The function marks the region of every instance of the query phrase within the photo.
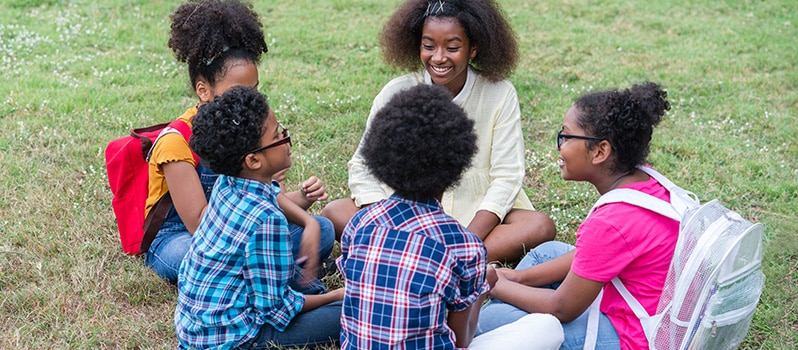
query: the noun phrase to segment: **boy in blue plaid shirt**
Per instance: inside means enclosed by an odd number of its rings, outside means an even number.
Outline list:
[[[273,345],[288,347],[333,343],[339,337],[342,289],[323,294],[303,294],[298,288],[310,289],[318,282],[311,271],[302,271],[293,257],[286,217],[295,214],[299,207],[278,207],[279,184],[271,180],[274,174],[291,165],[290,137],[287,130],[277,121],[264,96],[251,87],[234,87],[201,108],[194,118],[191,147],[212,170],[220,175],[215,185],[202,220],[192,239],[192,243],[180,267],[178,282],[178,302],[175,314],[175,326],[180,348],[268,348]],[[302,240],[319,239],[310,235]]]
[[[485,277],[486,249],[479,238],[444,212],[439,200],[442,193],[456,182],[469,165],[476,150],[474,124],[460,107],[453,103],[450,94],[441,87],[421,84],[399,93],[375,115],[364,138],[362,147],[366,165],[377,178],[396,190],[393,195],[358,212],[345,228],[341,240],[342,253],[337,262],[345,278],[345,288],[341,340],[341,349],[452,349],[456,347],[467,347],[473,337],[479,310],[488,287]]]

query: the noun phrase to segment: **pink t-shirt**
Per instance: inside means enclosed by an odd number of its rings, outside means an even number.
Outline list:
[[[658,304],[678,236],[679,222],[639,207],[624,203],[609,203],[598,208],[578,227],[575,254],[571,269],[578,276],[600,282],[608,282],[617,276],[631,293],[650,314],[654,313]],[[639,321],[625,301],[610,282],[604,288],[604,294],[600,308],[609,318],[617,332],[623,349],[641,349],[648,348],[648,344]],[[638,190],[669,202],[669,192],[651,177],[648,181],[634,183],[621,187]]]

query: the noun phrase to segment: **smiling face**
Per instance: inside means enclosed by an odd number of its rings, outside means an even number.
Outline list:
[[[431,77],[434,84],[443,85],[455,96],[461,91],[466,81],[468,63],[470,59],[476,56],[477,48],[471,45],[463,27],[455,17],[429,17],[423,26],[420,53],[421,62]]]

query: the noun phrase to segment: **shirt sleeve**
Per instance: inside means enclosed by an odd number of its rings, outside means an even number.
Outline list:
[[[389,193],[386,193],[382,183],[375,177],[371,173],[365,164],[362,152],[364,138],[369,129],[372,120],[374,116],[389,100],[394,93],[392,88],[390,82],[375,98],[368,117],[365,130],[354,155],[348,163],[348,172],[349,170],[348,184],[352,197],[358,207],[367,204],[373,203],[388,197]]]
[[[152,150],[152,153],[150,157],[150,162],[157,165],[157,171],[162,174],[161,166],[166,163],[177,161],[184,161],[189,162],[192,166],[196,166],[190,147],[184,137],[179,133],[167,133],[159,138]]]
[[[616,226],[604,214],[614,205],[605,205],[589,216],[578,228],[575,254],[572,264],[572,271],[580,277],[600,282],[608,282],[626,268],[634,258],[633,251],[627,241]]]
[[[244,274],[252,293],[251,298],[255,308],[266,314],[265,319],[276,328],[281,331],[285,329],[291,321],[302,308],[305,300],[304,295],[290,288],[289,283],[293,275],[293,268],[294,264],[290,246],[290,240],[285,222],[275,215],[270,215],[255,231],[246,244],[246,266]]]
[[[455,312],[464,310],[474,303],[478,297],[489,290],[489,285],[486,279],[486,251],[483,244],[481,242],[472,242],[465,244],[463,249],[460,249],[460,256],[455,259],[455,265],[452,269],[455,293],[454,297],[450,299],[448,309]]]
[[[494,123],[491,138],[490,178],[491,182],[484,198],[480,204],[478,210],[485,210],[493,213],[503,220],[506,214],[512,209],[521,190],[525,174],[524,157],[524,144],[520,118],[520,108],[515,88],[510,86]]]

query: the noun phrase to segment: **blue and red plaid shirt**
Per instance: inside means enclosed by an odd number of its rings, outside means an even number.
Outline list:
[[[341,349],[455,349],[455,334],[446,324],[447,311],[462,311],[475,302],[480,295],[489,289],[485,279],[486,253],[484,245],[478,237],[444,212],[437,199],[419,203],[393,195],[387,199],[374,204],[356,214],[344,230],[341,240],[341,255],[336,263],[345,276],[345,293],[342,320]]]
[[[304,305],[305,297],[288,286],[293,274],[294,262],[286,219],[275,200],[280,185],[221,175],[215,185],[204,216],[192,239],[192,243],[180,267],[178,283],[178,299],[175,315],[175,326],[180,348],[234,348],[255,337],[266,322],[282,332]]]

